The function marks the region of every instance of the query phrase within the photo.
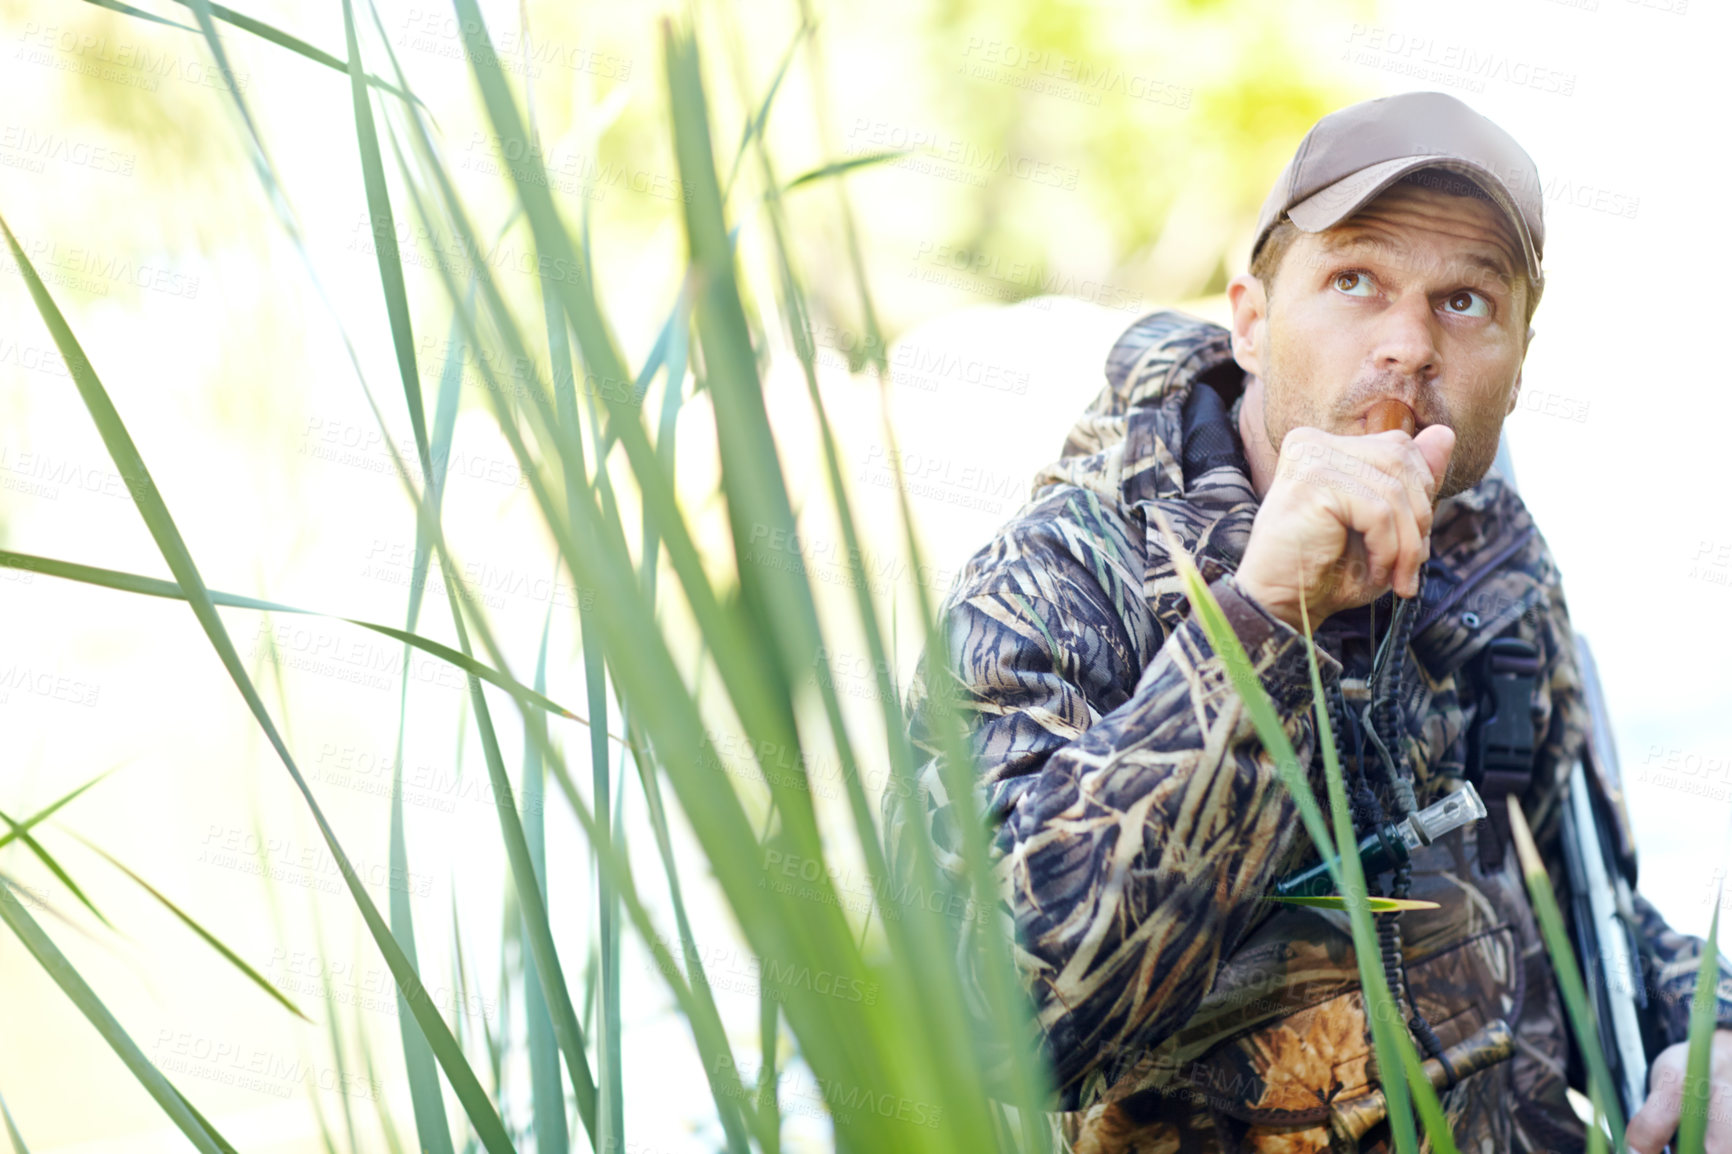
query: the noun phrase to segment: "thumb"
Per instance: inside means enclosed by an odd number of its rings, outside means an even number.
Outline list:
[[[1456,442],[1456,434],[1452,428],[1443,424],[1432,424],[1421,430],[1414,438],[1414,444],[1423,455],[1431,471],[1433,480],[1433,492],[1441,485]]]

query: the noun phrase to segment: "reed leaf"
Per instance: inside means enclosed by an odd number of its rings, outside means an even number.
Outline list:
[[[21,840],[34,856],[96,917],[108,928],[113,929],[113,925],[95,906],[54,857],[28,832],[27,828],[0,810],[0,821],[4,821],[10,828],[10,837]]]
[[[1588,1069],[1591,1088],[1610,1124],[1613,1150],[1625,1150],[1624,1121],[1600,1039],[1593,1002],[1586,993],[1580,969],[1543,862],[1518,799],[1511,794],[1508,807],[1510,829],[1538,924],[1558,981],[1558,987],[1578,1048]]]
[[[558,1051],[545,998],[542,993],[526,925],[520,924],[517,931],[521,944],[525,977],[524,986],[526,1042],[529,1059],[537,1154],[567,1154],[569,1145]],[[522,822],[537,880],[545,898],[548,893],[545,836],[545,772],[540,750],[546,742],[545,725],[538,719],[526,715],[525,724],[537,726],[539,739],[525,739],[522,777]],[[545,690],[548,643],[552,618],[551,603],[543,625],[534,677],[536,688]]]
[[[329,68],[345,73],[350,70],[347,62],[265,22],[218,4],[210,4],[213,17]],[[85,0],[91,4],[150,22],[197,34],[201,32],[199,28],[163,18],[118,0]],[[367,74],[367,83],[404,99],[410,99],[406,94],[375,76]],[[186,7],[192,7],[191,0],[174,0]]]
[[[0,1114],[3,1118],[11,1146],[15,1154],[29,1154],[28,1148],[18,1130],[2,1095],[0,1095]]]
[[[457,667],[536,707],[587,725],[588,720],[506,675],[451,647],[403,629],[364,620],[289,605],[279,602],[242,596],[206,589],[204,593],[214,605],[318,617],[345,622],[403,643]],[[186,601],[192,600],[177,582],[0,549],[0,566],[11,565],[52,576],[125,592]]]
[[[1715,904],[1706,941],[1702,949],[1692,1001],[1687,1044],[1687,1062],[1682,1094],[1680,1120],[1677,1135],[1677,1154],[1704,1154],[1713,1088],[1710,1080],[1718,1004],[1716,993],[1719,977],[1718,918],[1724,893],[1724,878],[1716,889]]]
[[[0,849],[22,836],[23,832],[32,829],[108,776],[114,770],[109,770],[77,787],[54,802],[17,823],[17,828],[0,835]]]
[[[123,873],[148,893],[241,973],[295,1016],[310,1023],[311,1019],[291,1000],[233,950],[166,896],[128,867],[99,846],[84,837],[74,834],[85,845]]]
[[[1317,908],[1340,909],[1350,909],[1351,899],[1343,895],[1293,896],[1267,895],[1264,900]],[[1438,909],[1438,903],[1424,900],[1412,899],[1400,899],[1378,896],[1370,896],[1365,899],[1371,913],[1394,912],[1415,909]]]
[[[850,157],[830,162],[807,171],[786,183],[782,191],[791,191],[832,178],[848,174],[856,170],[889,162],[913,154],[915,149],[889,149]]]
[[[4,921],[42,968],[121,1059],[138,1083],[157,1103],[194,1146],[207,1154],[225,1154],[226,1146],[145,1055],[77,971],[7,886],[0,884],[0,921]]]
[[[213,648],[301,794],[347,886],[409,1005],[490,1154],[502,1154],[514,1149],[496,1113],[435,1009],[411,962],[406,958],[371,900],[248,676],[189,552],[136,447],[94,369],[8,225],[0,221],[14,259],[117,469],[125,479],[144,521]]]

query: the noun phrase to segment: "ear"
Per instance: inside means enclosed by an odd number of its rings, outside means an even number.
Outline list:
[[[1523,369],[1519,369],[1511,389],[1509,403],[1506,409],[1505,417],[1512,415],[1517,406],[1521,390]]]
[[[1268,304],[1264,287],[1261,281],[1249,274],[1241,274],[1230,281],[1227,287],[1227,294],[1232,313],[1232,350],[1236,363],[1249,374],[1256,376],[1263,375],[1259,351],[1264,341]]]

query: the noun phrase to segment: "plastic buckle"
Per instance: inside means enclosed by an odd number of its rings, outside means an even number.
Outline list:
[[[1481,701],[1474,740],[1470,742],[1468,774],[1485,801],[1490,819],[1479,835],[1482,868],[1489,872],[1501,861],[1508,832],[1507,795],[1523,796],[1531,783],[1537,743],[1531,706],[1540,669],[1539,653],[1529,641],[1513,637],[1493,638],[1479,658]]]

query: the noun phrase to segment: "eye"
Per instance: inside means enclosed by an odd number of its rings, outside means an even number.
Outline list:
[[[1335,274],[1333,281],[1335,289],[1347,295],[1360,296],[1372,295],[1372,288],[1370,280],[1365,273],[1355,270],[1345,270]]]
[[[1490,315],[1490,302],[1479,293],[1469,290],[1459,290],[1447,298],[1446,306],[1453,315],[1469,317],[1483,317]]]

